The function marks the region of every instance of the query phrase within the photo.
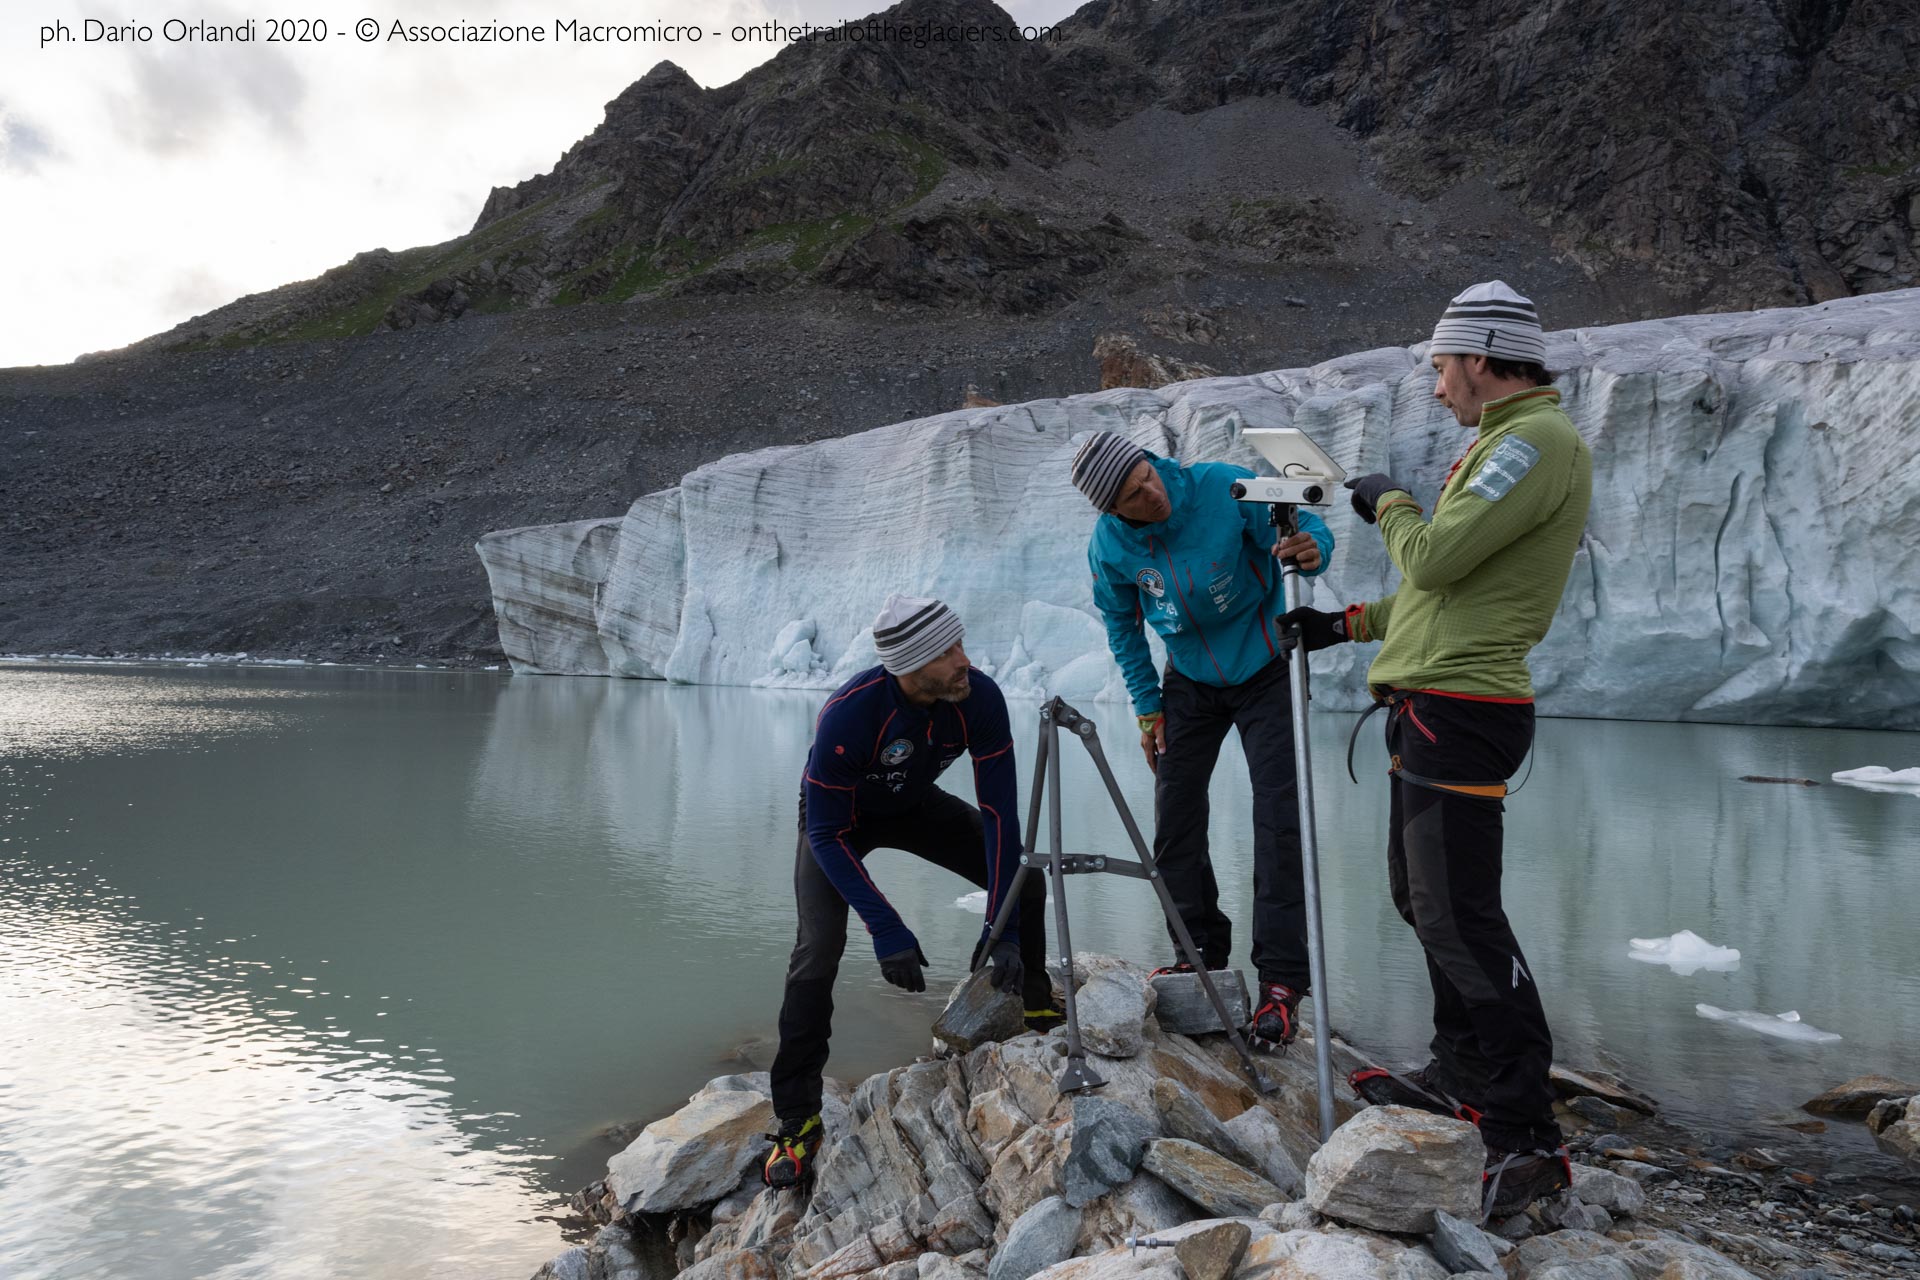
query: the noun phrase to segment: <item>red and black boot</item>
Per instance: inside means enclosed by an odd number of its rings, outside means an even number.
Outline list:
[[[1260,1003],[1247,1030],[1252,1047],[1270,1053],[1283,1053],[1298,1033],[1297,1008],[1303,994],[1282,983],[1261,981],[1260,986]]]
[[[813,1166],[824,1131],[821,1116],[817,1113],[803,1120],[783,1120],[776,1133],[764,1135],[773,1145],[763,1164],[763,1179],[768,1186],[779,1191],[801,1187],[812,1178]]]
[[[1460,1101],[1438,1082],[1438,1064],[1431,1063],[1418,1070],[1399,1074],[1383,1067],[1370,1067],[1354,1071],[1349,1076],[1349,1085],[1362,1100],[1370,1105],[1391,1105],[1409,1107],[1463,1120],[1478,1126],[1482,1118],[1479,1110]]]

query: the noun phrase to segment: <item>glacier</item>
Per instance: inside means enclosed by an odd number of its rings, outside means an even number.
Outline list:
[[[944,598],[965,620],[969,655],[1014,697],[1125,698],[1093,605],[1084,549],[1095,515],[1067,479],[1071,453],[1084,433],[1107,428],[1181,461],[1226,459],[1271,473],[1240,437],[1247,427],[1303,429],[1352,473],[1389,471],[1428,505],[1470,437],[1434,399],[1423,343],[1365,351],[1304,368],[949,412],[824,441],[727,456],[635,501],[623,516],[485,533],[475,545],[488,574],[503,647],[515,672],[636,677],[688,683],[827,689],[876,660],[868,624],[890,590]],[[1569,413],[1595,453],[1595,496],[1588,527],[1552,631],[1530,660],[1543,715],[1920,729],[1920,445],[1920,289],[1787,309],[1679,317],[1549,333],[1548,356]],[[1324,512],[1338,543],[1329,572],[1311,582],[1311,602],[1326,609],[1383,595],[1398,580],[1378,537],[1339,496]],[[1324,709],[1359,709],[1373,646],[1343,646],[1313,656],[1315,702]]]

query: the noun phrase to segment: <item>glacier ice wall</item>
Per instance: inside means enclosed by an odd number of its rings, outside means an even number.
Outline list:
[[[1306,368],[953,412],[826,441],[730,456],[688,474],[677,488],[640,497],[623,517],[494,532],[479,539],[506,650],[517,672],[616,675],[694,683],[827,688],[874,660],[868,623],[889,590],[941,596],[963,615],[970,655],[1015,695],[1124,698],[1092,604],[1084,549],[1095,515],[1067,479],[1076,439],[1109,428],[1181,461],[1228,459],[1265,469],[1239,436],[1242,428],[1292,425],[1307,431],[1352,472],[1391,471],[1428,504],[1471,436],[1432,397],[1424,345],[1367,351]],[[1549,334],[1548,349],[1568,411],[1594,450],[1597,479],[1590,523],[1552,633],[1531,659],[1543,713],[1588,717],[1920,728],[1920,289],[1791,309],[1675,318]],[[1339,542],[1330,572],[1314,582],[1314,603],[1327,608],[1384,594],[1397,578],[1378,537],[1340,502],[1325,512]],[[1361,707],[1370,645],[1315,655],[1315,701],[1330,709]]]

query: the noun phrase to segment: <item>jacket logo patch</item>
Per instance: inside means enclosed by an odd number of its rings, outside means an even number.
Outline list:
[[[1526,475],[1539,460],[1539,451],[1523,439],[1509,436],[1498,445],[1469,482],[1467,488],[1490,502],[1498,502]]]
[[[891,768],[904,762],[913,754],[914,746],[909,739],[901,738],[888,743],[879,756],[882,765]]]
[[[1136,579],[1139,587],[1155,599],[1159,599],[1164,596],[1165,591],[1163,579],[1156,569],[1146,568],[1140,571]]]

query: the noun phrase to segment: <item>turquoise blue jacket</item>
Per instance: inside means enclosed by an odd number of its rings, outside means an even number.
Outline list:
[[[1137,715],[1161,710],[1160,680],[1141,624],[1143,620],[1163,638],[1172,667],[1196,682],[1218,686],[1236,685],[1252,677],[1280,653],[1274,619],[1287,608],[1279,562],[1270,555],[1275,538],[1265,505],[1235,501],[1228,490],[1233,482],[1256,474],[1243,467],[1218,461],[1182,467],[1177,461],[1149,456],[1168,491],[1173,512],[1164,522],[1136,526],[1110,513],[1100,516],[1088,548],[1095,603],[1103,616],[1110,648],[1121,668]],[[1335,541],[1323,520],[1297,508],[1300,531],[1312,535],[1321,550],[1320,573],[1330,564]]]

